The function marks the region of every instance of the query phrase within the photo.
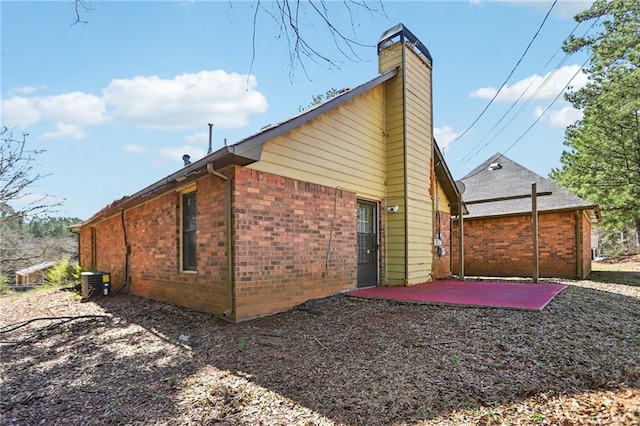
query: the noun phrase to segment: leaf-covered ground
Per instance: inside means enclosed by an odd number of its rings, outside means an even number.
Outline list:
[[[0,338],[2,342],[1,425],[103,425],[107,424],[230,425],[361,425],[394,424],[427,425],[637,425],[640,420],[640,278],[640,262],[628,262],[614,271],[602,267],[585,282],[561,281],[570,285],[541,312],[448,307],[340,297],[327,298],[282,314],[231,326],[206,314],[128,295],[116,295],[80,303],[72,292],[59,290],[0,297]],[[24,321],[44,317],[58,317],[53,320]]]

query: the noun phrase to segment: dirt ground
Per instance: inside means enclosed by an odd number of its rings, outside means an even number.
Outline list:
[[[122,294],[80,302],[74,292],[58,290],[0,297],[1,385],[1,425],[337,425],[637,425],[640,421],[640,256],[594,264],[595,272],[585,281],[556,280],[569,285],[541,312],[437,306],[339,297],[324,299],[281,314],[232,326],[209,315],[166,304]]]

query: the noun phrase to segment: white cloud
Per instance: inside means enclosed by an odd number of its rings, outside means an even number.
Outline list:
[[[576,121],[581,119],[583,115],[582,111],[576,109],[569,105],[567,105],[557,110],[548,110],[543,120],[547,122],[554,127],[565,128]],[[539,106],[535,108],[533,115],[536,119],[540,117],[544,111],[545,107]]]
[[[454,132],[452,128],[448,126],[444,126],[441,128],[434,127],[434,136],[436,140],[438,145],[442,151],[447,151],[449,146],[460,134],[460,132]]]
[[[207,132],[198,132],[184,137],[184,141],[188,144],[207,144],[208,142],[208,138],[209,136]],[[213,140],[215,141],[215,137]]]
[[[2,101],[2,125],[9,127],[17,127],[21,129],[25,129],[31,125],[36,123],[42,119],[42,114],[33,98],[15,96]]]
[[[86,136],[86,134],[81,127],[77,125],[58,122],[55,126],[55,131],[51,132],[44,133],[42,136],[43,139],[69,138],[74,139],[84,139]]]
[[[137,77],[130,79],[113,80],[103,92],[104,98],[109,105],[114,107],[114,115],[118,118],[145,127],[164,129],[188,129],[198,127],[213,121],[217,127],[228,128],[241,127],[247,124],[249,115],[266,111],[267,103],[265,96],[253,89],[257,86],[255,77],[226,72],[221,70],[215,71],[203,71],[193,74],[183,74],[170,79],[163,79],[157,76]]]
[[[72,92],[59,95],[44,97],[32,97],[14,96],[2,101],[3,124],[9,127],[14,127],[26,128],[41,121],[71,124],[78,126],[98,124],[106,120],[104,100],[94,95],[80,92]]]
[[[26,96],[14,96],[2,101],[2,125],[24,129],[41,122],[55,126],[55,130],[45,134],[47,138],[64,137],[85,137],[83,127],[101,124],[113,119],[148,128],[181,130],[201,128],[211,121],[218,128],[238,128],[247,124],[250,115],[264,112],[268,108],[266,97],[256,90],[257,82],[255,77],[217,70],[183,74],[170,79],[163,79],[157,76],[112,80],[99,96],[82,92],[72,92],[49,96],[27,96],[38,88],[25,86],[13,90]],[[208,140],[208,133],[204,140]]]
[[[81,92],[73,92],[41,98],[36,98],[38,107],[46,120],[53,121],[61,121],[78,125],[94,125],[105,121],[105,104],[103,99],[94,95]]]
[[[192,162],[199,159],[204,157],[206,153],[206,150],[200,147],[196,147],[192,145],[186,145],[179,147],[166,147],[162,148],[157,151],[156,156],[158,162],[177,162],[182,163],[182,157],[186,154],[190,156]]]
[[[150,148],[148,146],[132,144],[128,144],[123,146],[123,149],[128,152],[136,154],[147,152]]]
[[[583,73],[578,71],[582,68],[578,65],[567,65],[548,73],[543,76],[535,75],[528,77],[517,82],[510,86],[506,85],[498,95],[495,101],[502,102],[511,102],[516,100],[524,93],[521,99],[525,101],[530,98],[538,100],[543,99],[554,99],[570,80],[574,90],[585,86],[587,82],[587,76]],[[498,88],[490,87],[485,87],[476,90],[471,93],[469,97],[491,99],[496,93]]]
[[[35,92],[40,89],[46,88],[46,86],[24,86],[20,87],[17,87],[10,90],[10,93],[26,94],[25,95],[34,93]]]

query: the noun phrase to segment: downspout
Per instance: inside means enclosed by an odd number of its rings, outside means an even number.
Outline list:
[[[121,219],[125,248],[125,274],[124,278],[123,285],[119,291],[120,292],[124,292],[127,290],[129,283],[130,255],[131,253],[131,248],[128,242],[128,238],[124,215],[125,213],[124,208],[121,212]]]
[[[213,163],[207,163],[207,172],[225,181],[226,191],[226,235],[227,239],[226,243],[227,247],[227,272],[226,281],[228,297],[228,308],[223,312],[223,316],[227,318],[231,316],[234,308],[233,301],[233,257],[232,214],[232,190],[231,179],[226,176],[225,175],[214,170]]]

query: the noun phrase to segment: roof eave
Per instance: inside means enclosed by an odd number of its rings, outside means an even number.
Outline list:
[[[87,226],[142,203],[154,197],[185,185],[202,177],[206,172],[207,164],[212,163],[215,170],[219,170],[229,166],[236,165],[244,166],[253,163],[259,159],[236,155],[233,151],[232,147],[223,147],[215,152],[207,155],[201,159],[192,163],[135,193],[115,201],[98,212],[86,221],[80,224],[72,225],[69,229],[73,232],[79,232],[83,227]]]
[[[552,209],[542,209],[537,212],[540,213],[554,213],[574,211],[578,210],[587,212],[592,223],[597,223],[601,219],[600,210],[597,205],[590,205],[588,206],[581,206]],[[519,211],[521,212],[500,213],[480,215],[473,215],[465,216],[464,220],[472,220],[492,218],[511,217],[531,215],[531,211]]]
[[[435,171],[437,179],[441,183],[443,190],[449,199],[451,203],[459,203],[460,195],[458,188],[446,163],[443,155],[437,143],[435,138],[433,138],[435,161]],[[452,214],[457,214],[458,210],[458,204],[453,204]]]
[[[229,146],[224,147],[188,165],[172,174],[137,192],[130,196],[126,196],[108,205],[86,221],[74,227],[71,232],[79,232],[82,228],[139,204],[147,200],[152,196],[156,196],[184,185],[201,177],[206,170],[207,164],[212,163],[215,170],[219,170],[232,165],[245,166],[261,160],[263,146],[266,142],[275,138],[314,119],[332,109],[350,100],[376,86],[389,80],[397,75],[398,68],[383,73],[361,85],[345,92],[320,105],[279,124],[268,128],[256,134]]]
[[[343,93],[321,104],[287,120],[271,127],[267,127],[265,130],[238,142],[231,147],[237,155],[256,157],[256,161],[260,159],[263,145],[268,141],[273,139],[310,121],[338,106],[348,101],[378,85],[394,77],[398,74],[398,69],[396,68],[379,75],[373,79],[365,83]]]

